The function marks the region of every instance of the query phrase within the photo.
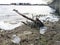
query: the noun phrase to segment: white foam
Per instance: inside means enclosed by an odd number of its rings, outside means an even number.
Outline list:
[[[11,30],[22,25],[21,23],[15,24],[4,23],[3,21],[1,22],[0,23],[0,28],[6,30]]]
[[[49,15],[44,16],[39,18],[43,23],[43,20],[52,22],[56,22],[60,20],[59,19],[57,16],[49,14]]]

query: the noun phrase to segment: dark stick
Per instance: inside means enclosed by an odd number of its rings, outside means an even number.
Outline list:
[[[19,13],[18,10],[14,9],[12,10],[14,11],[20,15],[30,20],[35,22],[36,21],[28,17],[23,14]]]
[[[37,27],[43,27],[44,25],[37,17],[36,20],[34,20],[28,17],[23,14],[22,15],[19,11],[18,13],[18,10],[14,9],[13,11],[14,11],[20,15],[34,22]],[[27,23],[22,22],[25,24]]]

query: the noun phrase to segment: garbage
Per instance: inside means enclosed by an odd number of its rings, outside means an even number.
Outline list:
[[[13,34],[11,42],[12,41],[14,43],[19,44],[21,40],[18,36],[14,35]]]

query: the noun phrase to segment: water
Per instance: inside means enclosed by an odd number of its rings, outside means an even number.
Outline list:
[[[32,18],[32,13],[33,15],[33,16],[40,15],[38,14],[44,15],[46,16],[44,16],[39,18],[43,23],[43,20],[50,20],[50,21],[55,20],[56,21],[57,20],[58,22],[58,19],[55,15],[55,19],[54,16],[52,16],[51,12],[52,14],[55,10],[51,8],[48,6],[13,6],[15,5],[5,6],[7,5],[3,6],[1,4],[0,9],[0,28],[6,30],[11,30],[17,27],[22,25],[21,21],[25,21],[24,22],[28,19],[26,19],[19,15],[15,12],[14,13],[13,9],[17,9],[20,13],[22,13],[31,18]],[[26,14],[27,13],[29,14]],[[48,19],[48,18],[49,18],[50,19]],[[53,21],[53,22],[54,22],[55,21]]]

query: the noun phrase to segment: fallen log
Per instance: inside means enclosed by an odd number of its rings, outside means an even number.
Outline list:
[[[14,9],[12,10],[14,11],[25,18],[34,22],[34,27],[38,27],[39,28],[44,26],[44,25],[37,17],[36,20],[34,20],[28,17],[23,14],[22,15],[19,11],[18,13],[18,10]],[[24,22],[21,23],[25,23],[23,24],[28,25]]]
[[[23,14],[22,15],[19,11],[18,13],[18,10],[14,9],[12,10],[14,11],[20,15],[30,20],[35,22],[36,21],[28,17]]]

